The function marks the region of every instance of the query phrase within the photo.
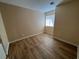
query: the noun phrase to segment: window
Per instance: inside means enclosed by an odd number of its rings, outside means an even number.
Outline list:
[[[53,28],[54,25],[55,15],[49,15],[51,16],[46,16],[46,26],[52,26]]]

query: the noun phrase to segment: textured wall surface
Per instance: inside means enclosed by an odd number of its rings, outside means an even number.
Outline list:
[[[72,3],[66,3],[57,7],[56,10],[56,18],[55,25],[54,36],[61,38],[63,40],[70,42],[74,44],[79,45],[79,1],[77,0],[75,1],[70,2]]]
[[[21,38],[25,36],[27,36],[35,34],[42,32],[43,32],[45,19],[44,18],[44,14],[41,12],[36,11],[29,9],[22,8],[15,6],[4,4],[0,4],[0,7],[3,19],[6,29],[7,34],[9,39],[9,42],[11,42]]]

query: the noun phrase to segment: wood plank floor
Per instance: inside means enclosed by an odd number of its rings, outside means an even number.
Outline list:
[[[77,59],[77,48],[71,45],[65,43],[57,40],[55,39],[53,39],[53,37],[46,34],[41,34],[39,35],[38,35],[25,39],[22,40],[11,44],[10,47],[9,54],[8,58],[9,56],[9,59]]]

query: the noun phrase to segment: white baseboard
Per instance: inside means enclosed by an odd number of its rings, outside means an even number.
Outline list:
[[[68,41],[67,41],[55,36],[52,36],[58,40],[65,42],[72,45],[77,47],[77,45]]]
[[[26,38],[32,37],[33,36],[38,35],[44,32],[40,32],[40,33],[35,34],[23,37],[19,39],[9,42],[9,44],[22,40]]]

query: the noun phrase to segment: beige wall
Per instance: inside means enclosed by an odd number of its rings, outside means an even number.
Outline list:
[[[3,18],[7,33],[9,40],[9,42],[11,42],[18,39],[22,38],[22,37],[31,35],[36,34],[42,32],[43,32],[45,19],[44,18],[44,14],[41,12],[28,9],[18,7],[10,5],[0,3],[0,7],[2,14]]]
[[[57,7],[56,10],[56,19],[55,23],[54,36],[61,38],[61,39],[72,43],[78,45],[79,43],[79,1],[78,0],[74,0],[76,1],[72,1],[70,4],[70,1],[67,5],[66,3]]]
[[[51,11],[45,12],[46,17],[47,16],[56,14],[55,13],[55,10],[53,10]]]

